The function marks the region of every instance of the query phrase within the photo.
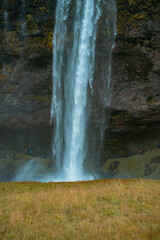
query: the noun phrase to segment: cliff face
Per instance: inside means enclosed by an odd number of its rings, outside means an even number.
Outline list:
[[[122,157],[130,153],[136,153],[141,148],[146,149],[146,150],[160,142],[159,128],[160,110],[160,18],[159,14],[160,10],[160,3],[157,1],[147,0],[149,1],[129,1],[119,0],[117,3],[118,14],[117,19],[117,35],[115,47],[113,52],[112,65],[112,86],[111,119],[108,131],[106,131],[104,146],[108,145],[112,154],[116,157],[117,148]],[[108,151],[105,156],[108,157]]]
[[[7,0],[9,1],[1,1],[0,12],[0,112],[0,125],[14,126],[19,128],[24,126],[33,125],[49,126],[52,85],[52,40],[54,25],[54,14],[56,1],[37,1],[39,0],[29,1]],[[109,115],[111,120],[109,126],[109,131],[116,129],[129,129],[129,131],[135,130],[135,121],[147,128],[147,124],[159,122],[160,110],[160,14],[160,4],[158,0],[117,0],[117,34],[115,46],[112,59],[112,98]],[[107,47],[99,35],[98,42],[97,54],[101,54]],[[99,121],[96,116],[97,108],[96,97],[92,105],[92,114],[94,121]],[[98,73],[95,77],[95,85],[98,85],[99,81]]]
[[[116,45],[113,55],[113,83],[114,85],[113,90],[112,107],[121,110],[126,110],[132,112],[136,112],[145,111],[160,104],[160,29],[160,15],[159,17],[160,3],[157,1],[135,1],[118,1],[118,20],[117,18],[118,30]],[[118,94],[118,98],[114,97]]]
[[[1,39],[0,44],[0,113],[0,124],[14,125],[18,127],[25,125],[32,125],[36,124],[49,125],[52,77],[52,42],[54,18],[55,1],[18,1],[15,0],[11,1],[4,1],[0,10],[0,20],[1,18],[0,35]]]

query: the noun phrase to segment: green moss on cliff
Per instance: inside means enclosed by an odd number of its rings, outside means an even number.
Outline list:
[[[7,31],[4,38],[6,42],[7,38],[7,46],[8,52],[12,52],[12,54],[19,54],[18,51],[19,48],[22,44],[22,40],[27,37],[27,51],[33,51],[38,52],[44,50],[50,52],[52,48],[52,38],[54,25],[56,1],[42,0],[43,1],[36,0],[32,1],[26,0],[25,3],[25,9],[24,13],[22,12],[23,6],[23,1],[13,0],[9,0],[7,6],[7,1],[3,4],[0,10],[0,18],[4,24],[3,20],[4,9],[6,9],[9,15],[10,23],[9,29],[14,29],[14,31]],[[138,0],[140,1],[132,0],[117,0],[118,17],[117,18],[117,25],[118,37],[127,33],[129,27],[137,27],[140,22],[149,20],[160,21],[160,16],[159,14],[160,10],[160,2],[156,0]],[[24,21],[26,25],[26,31],[22,39],[18,37],[21,33],[21,26]],[[73,0],[71,11],[74,11],[75,5]],[[5,28],[5,24],[3,27]]]
[[[137,26],[138,23],[143,20],[145,21],[150,20],[154,20],[159,21],[160,19],[160,13],[159,15],[160,9],[160,2],[156,0],[138,0],[140,1],[134,0],[117,0],[118,14],[117,25],[118,35],[124,34],[126,30],[127,26],[129,26],[134,25],[132,26]]]
[[[51,102],[51,97],[47,96],[37,95],[26,95],[22,98],[35,101],[46,102]]]
[[[160,149],[155,149],[148,151],[143,154],[139,154],[126,158],[108,159],[104,165],[103,164],[102,170],[106,173],[107,173],[111,176],[117,178],[151,178],[160,179]]]
[[[0,84],[4,83],[6,78],[6,76],[4,74],[0,73]]]

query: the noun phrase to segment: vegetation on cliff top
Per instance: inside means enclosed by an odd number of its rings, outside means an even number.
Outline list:
[[[124,34],[124,33],[127,29],[126,30],[127,26],[129,26],[136,27],[139,22],[143,20],[145,21],[149,20],[153,20],[160,21],[160,17],[159,13],[160,9],[160,2],[156,0],[139,0],[141,1],[133,0],[117,0],[118,11],[118,15],[117,24],[118,35]]]
[[[31,1],[25,0],[25,9],[23,9],[23,5],[24,5],[23,1],[13,0],[8,0],[8,6],[5,0],[0,9],[0,17],[2,24],[6,24],[3,18],[4,10],[7,10],[9,14],[9,17],[12,23],[12,28],[18,32],[21,28],[22,22],[23,24],[24,20],[27,26],[27,31],[26,36],[33,38],[31,44],[29,43],[30,48],[34,50],[34,47],[36,47],[38,51],[44,48],[49,51],[51,50],[52,46],[52,38],[54,23],[54,14],[56,5],[56,1],[51,1],[47,0],[47,1],[42,0],[42,1],[37,0]],[[127,31],[128,27],[135,27],[140,21],[155,20],[159,21],[160,19],[159,10],[160,12],[160,2],[157,0],[142,0],[138,1],[134,0],[117,0],[118,17],[117,21],[117,25],[118,35],[122,35]],[[14,31],[12,34],[14,38]],[[73,10],[74,8],[74,2],[73,4]],[[37,38],[33,37],[37,35]],[[11,28],[9,25],[8,28]],[[19,38],[19,36],[16,37]]]

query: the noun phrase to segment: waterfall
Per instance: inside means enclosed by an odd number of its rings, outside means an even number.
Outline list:
[[[63,158],[64,146],[64,109],[63,104],[64,106],[63,95],[63,82],[65,71],[64,67],[65,63],[65,54],[67,47],[67,23],[69,15],[70,3],[72,2],[69,0],[60,0],[62,1],[57,1],[56,16],[56,20],[53,38],[53,46],[54,44],[53,53],[53,94],[52,98],[51,115],[51,122],[54,116],[55,120],[55,125],[56,123],[53,150],[53,158],[56,158],[57,167],[57,171],[60,172],[61,164]]]
[[[99,21],[99,26],[97,30],[97,34],[98,38],[97,42],[96,51],[97,52],[95,60],[95,69],[94,69],[96,76],[94,77],[98,79],[98,86],[95,80],[94,83],[96,84],[93,86],[94,90],[92,98],[92,105],[98,101],[98,108],[92,108],[92,119],[90,119],[90,126],[92,124],[90,135],[90,141],[88,157],[90,159],[92,159],[92,162],[96,162],[96,166],[99,161],[100,155],[103,150],[103,140],[104,132],[108,125],[110,118],[110,111],[105,110],[110,106],[112,94],[111,83],[111,71],[112,51],[114,47],[115,43],[116,31],[116,19],[117,15],[116,2],[115,0],[101,0],[101,15]],[[99,121],[95,121],[96,118]],[[91,120],[94,119],[94,121]],[[106,149],[106,143],[105,146]]]
[[[21,27],[20,25],[20,30],[22,37],[24,37],[26,33],[26,30],[27,24],[25,20],[26,6],[25,0],[22,0],[21,4],[20,19],[20,23]]]
[[[92,93],[94,90],[92,84],[94,76],[95,62],[95,55],[96,41],[98,22],[102,15],[103,7],[106,3],[116,6],[113,0],[104,1],[98,0],[76,0],[76,4],[75,6],[71,0],[60,0],[57,2],[56,15],[56,20],[53,38],[53,91],[51,111],[51,124],[53,121],[54,129],[53,156],[57,163],[57,171],[59,180],[70,181],[83,180],[92,178],[92,176],[87,176],[83,168],[83,163],[87,156],[86,141],[86,125],[88,114],[88,88],[90,87]],[[107,81],[108,81],[107,88],[108,90],[110,87],[110,77],[108,74]],[[110,64],[107,66],[110,74]],[[108,57],[110,62],[112,57]],[[112,35],[114,31],[112,26]],[[71,19],[73,23],[69,23]],[[109,47],[112,49],[113,45]],[[110,21],[109,18],[105,17]]]
[[[4,0],[3,3],[3,17],[4,29],[5,31],[9,31],[10,25],[10,21],[8,12],[9,8],[9,2],[6,0],[7,1]]]

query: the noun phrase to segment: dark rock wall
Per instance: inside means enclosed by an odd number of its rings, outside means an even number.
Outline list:
[[[113,88],[112,107],[121,110],[125,110],[136,113],[142,111],[146,111],[151,108],[160,106],[160,33],[160,2],[151,0],[146,1],[140,0],[142,1],[117,1],[118,10],[117,27],[118,34],[117,35],[116,44],[113,55]]]
[[[54,20],[55,1],[25,1],[25,7],[24,5],[24,1],[1,1],[0,16],[1,23],[0,28],[0,99],[0,123],[6,125],[18,127],[36,124],[49,125],[52,79],[52,40]],[[25,30],[21,29],[24,23],[26,23]],[[7,20],[5,18],[6,11],[8,15]]]
[[[107,145],[110,150],[111,155],[116,157],[117,153],[124,156],[138,152],[141,147],[146,150],[157,145],[160,141],[160,130],[159,126],[160,120],[160,14],[160,2],[155,0],[139,1],[129,0],[131,1],[118,0],[117,5],[118,12],[117,19],[117,35],[115,47],[113,52],[112,65],[112,86],[111,119],[109,127],[106,131],[104,147],[105,150]],[[109,154],[107,150],[102,152],[107,158]]]

